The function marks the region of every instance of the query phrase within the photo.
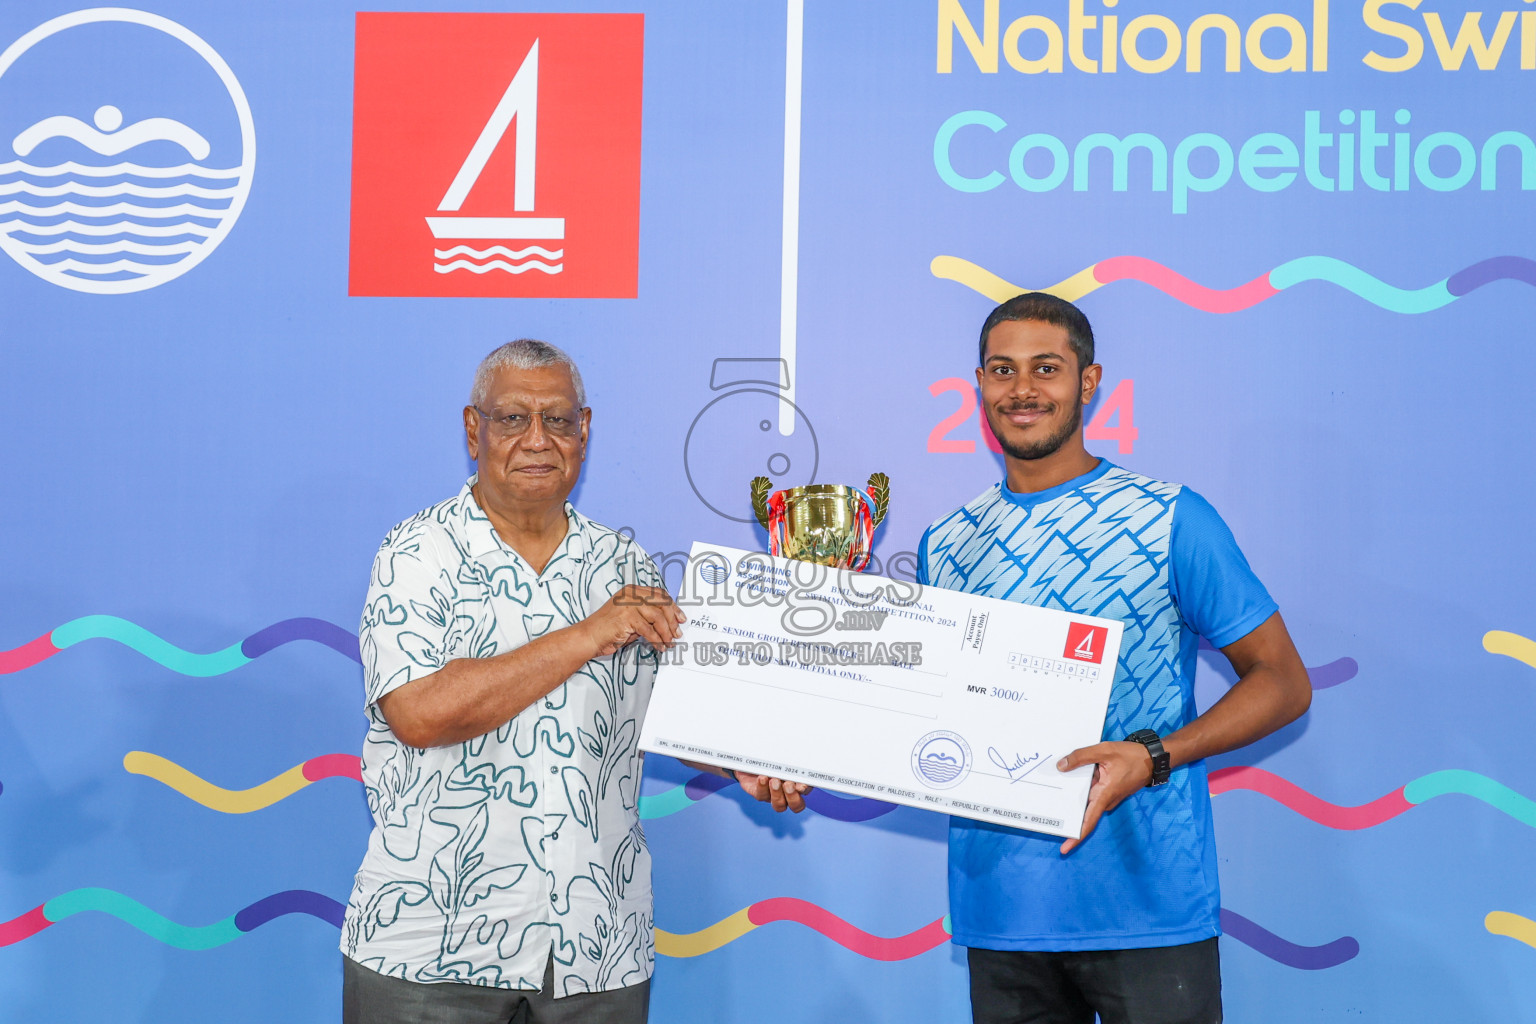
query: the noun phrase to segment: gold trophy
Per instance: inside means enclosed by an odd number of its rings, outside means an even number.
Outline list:
[[[765,475],[754,478],[751,484],[752,505],[757,518],[770,536],[770,554],[858,571],[866,567],[872,554],[872,533],[886,515],[889,497],[889,478],[881,472],[870,476],[866,492],[848,485],[824,484],[803,485],[770,493],[773,484]]]

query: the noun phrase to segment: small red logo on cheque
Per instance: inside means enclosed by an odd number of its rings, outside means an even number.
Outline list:
[[[356,18],[350,295],[381,296],[634,297],[637,292],[643,21],[637,14],[401,13],[362,12]]]
[[[1107,643],[1108,629],[1103,626],[1096,626],[1086,623],[1070,622],[1065,647],[1064,657],[1071,660],[1085,661],[1097,664],[1102,662]]]

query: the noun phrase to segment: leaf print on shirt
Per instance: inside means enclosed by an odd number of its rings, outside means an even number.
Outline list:
[[[474,939],[474,945],[494,944],[494,928],[488,933],[484,928],[485,916],[465,914],[498,889],[511,889],[521,880],[528,866],[524,863],[487,865],[484,849],[489,825],[489,808],[482,803],[462,829],[450,825],[455,834],[433,857],[430,874],[434,901],[446,916],[442,947],[442,970],[459,972],[458,964],[449,964],[445,957],[458,954],[466,942]],[[443,823],[435,813],[432,820]]]
[[[403,631],[397,635],[397,646],[414,664],[434,671],[443,667],[445,660],[440,649],[430,639],[412,631]]]
[[[495,656],[500,650],[499,627],[494,605],[486,601],[481,607],[477,618],[467,619],[462,615],[458,621],[462,627],[459,631],[462,638],[459,642],[463,657],[476,658],[487,658]]]
[[[523,765],[508,765],[499,769],[493,760],[471,761],[467,754],[456,766],[444,784],[447,790],[478,793],[487,799],[508,802],[521,807],[531,807],[536,802],[538,793],[536,784],[528,781]]]
[[[525,848],[536,870],[543,873],[546,869],[544,859],[544,848],[547,834],[542,817],[531,815],[524,815],[520,822],[520,830]]]
[[[355,944],[357,940],[356,932],[361,931],[363,938],[371,940],[379,929],[387,928],[398,920],[402,906],[417,907],[430,899],[431,894],[427,885],[419,882],[390,881],[372,895],[357,915],[349,915],[349,931],[354,932],[350,940]]]
[[[385,587],[394,586],[402,574],[396,569],[396,560],[403,559],[410,563],[420,563],[422,559],[422,538],[418,535],[413,536],[409,528],[411,524],[407,521],[386,537],[381,548],[381,556],[375,562],[376,569],[375,576],[378,584]]]
[[[463,907],[472,908],[482,900],[489,898],[494,889],[511,889],[520,881],[529,865],[519,863],[490,868],[476,875],[465,883],[463,891]]]
[[[511,561],[492,567],[477,559],[466,559],[459,568],[458,575],[459,582],[483,588],[488,596],[507,598],[519,605],[526,606],[532,601],[533,589],[530,583],[524,580],[517,564]]]
[[[568,816],[561,813],[550,813],[544,817],[524,816],[519,825],[525,848],[537,871],[543,872],[547,870],[544,854],[547,841],[558,841],[560,832]]]
[[[537,948],[541,946],[548,948],[556,961],[568,966],[574,963],[577,953],[575,945],[564,937],[564,930],[559,923],[539,921],[527,924],[518,934],[515,947],[510,944],[510,929],[504,939],[498,941],[497,952],[501,959],[510,960],[525,948]],[[529,983],[536,985],[542,984],[541,978],[532,978]]]
[[[607,914],[597,914],[592,919],[590,931],[585,928],[578,935],[577,945],[584,957],[596,966],[597,989],[606,989],[613,983],[612,975],[628,960],[635,961],[636,948],[646,943],[645,920],[633,911],[621,916],[622,891],[609,870],[600,864],[588,863],[588,874],[574,877],[566,890],[566,907],[571,907],[572,890],[578,886],[592,886],[607,909]]]
[[[449,982],[490,987],[499,987],[504,973],[499,964],[489,963],[477,968],[471,960],[463,958],[450,960],[447,953],[440,952],[437,960],[417,970],[413,980],[425,983]],[[482,914],[481,921],[487,920]]]
[[[634,881],[640,856],[647,848],[642,830],[638,821],[616,850],[611,863],[611,873],[616,882],[615,891],[621,899],[627,897],[630,884]]]
[[[598,783],[598,794],[600,798],[606,797],[610,779],[622,763],[632,763],[634,758],[637,723],[634,718],[624,719],[616,735],[611,738],[609,751],[602,761]]]
[[[520,757],[532,757],[541,736],[544,740],[546,748],[564,758],[569,758],[575,753],[575,741],[571,734],[561,730],[558,720],[550,715],[544,715],[535,720],[531,727],[527,726],[526,711],[514,719],[514,732],[512,738],[513,749]]]
[[[419,855],[424,815],[437,807],[442,791],[442,778],[440,773],[434,772],[426,782],[417,789],[413,799],[401,809],[398,820],[392,816],[378,822],[385,851],[396,860],[410,862]]]
[[[386,722],[375,710],[370,715],[370,725],[364,741],[363,764],[368,768],[364,779],[373,780],[365,785],[370,811],[379,822],[395,819],[395,807],[404,795],[416,789],[421,777],[421,770],[417,763],[417,750],[396,741]]]
[[[595,842],[599,837],[599,828],[591,782],[581,769],[573,766],[568,766],[562,769],[561,776],[573,820],[578,824],[588,829]]]
[[[409,610],[419,619],[445,632],[450,621],[454,616],[454,600],[458,595],[457,589],[449,579],[446,572],[438,572],[438,583],[430,586],[426,600],[410,600],[408,604]]]
[[[382,596],[365,611],[365,625],[380,625],[399,626],[404,624],[408,616],[408,611],[404,606],[397,604],[387,594]]]

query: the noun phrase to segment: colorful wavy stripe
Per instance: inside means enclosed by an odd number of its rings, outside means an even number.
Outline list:
[[[1248,309],[1296,285],[1312,281],[1328,282],[1390,312],[1414,314],[1436,310],[1487,284],[1503,280],[1518,281],[1536,287],[1536,259],[1504,255],[1483,260],[1433,284],[1417,289],[1403,289],[1386,283],[1348,262],[1327,256],[1305,256],[1287,262],[1240,286],[1217,290],[1198,283],[1151,259],[1129,255],[1109,258],[1096,263],[1051,286],[1038,289],[1074,302],[1106,285],[1125,280],[1138,280],[1193,308],[1212,313],[1232,313]],[[1033,288],[1016,285],[965,259],[940,254],[931,261],[930,270],[935,277],[955,281],[999,303]]]
[[[1264,795],[1316,823],[1339,830],[1355,830],[1373,827],[1433,798],[1451,794],[1471,796],[1527,826],[1536,827],[1536,802],[1494,780],[1475,772],[1457,769],[1433,772],[1371,802],[1355,806],[1342,806],[1325,801],[1277,775],[1252,766],[1234,766],[1213,771],[1209,777],[1210,793],[1214,796],[1236,790],[1250,790]]]
[[[94,639],[112,640],[179,674],[195,677],[211,677],[234,670],[285,644],[303,640],[319,643],[357,662],[361,662],[357,636],[339,626],[317,618],[292,618],[273,624],[222,650],[209,653],[190,652],[125,619],[107,615],[90,615],[70,621],[24,645],[0,653],[0,674],[16,672],[30,667],[78,643]]]
[[[221,946],[278,917],[290,914],[306,914],[340,928],[345,906],[332,898],[307,890],[289,890],[266,897],[215,923],[199,926],[187,926],[171,920],[126,895],[104,888],[79,888],[55,897],[22,915],[0,924],[0,947],[16,943],[78,913],[93,911],[111,915],[166,945],[185,950],[203,950]]]
[[[1483,638],[1484,649],[1491,653],[1509,657],[1536,669],[1536,642],[1522,635],[1506,631],[1494,630],[1486,633]]]
[[[1478,773],[1454,769],[1432,773],[1364,805],[1343,806],[1330,803],[1267,771],[1251,766],[1234,766],[1211,772],[1209,783],[1212,796],[1236,790],[1250,790],[1266,796],[1317,823],[1338,830],[1356,830],[1376,826],[1434,797],[1450,794],[1470,795],[1528,825],[1536,828],[1536,802]],[[346,777],[361,782],[360,759],[355,755],[336,753],[311,758],[256,786],[239,790],[221,788],[159,754],[133,750],[123,757],[125,771],[152,778],[199,804],[222,813],[247,813],[265,808],[320,780]],[[675,813],[733,784],[713,774],[701,773],[683,785],[640,799],[640,817],[649,821]],[[897,805],[867,798],[845,798],[815,789],[807,797],[808,807],[824,816],[847,822],[869,821],[895,810]]]
[[[1357,956],[1360,948],[1356,938],[1345,936],[1319,946],[1307,946],[1296,944],[1282,938],[1235,912],[1222,908],[1220,912],[1221,929],[1225,935],[1249,946],[1263,955],[1283,965],[1302,970],[1320,970],[1337,966]]]
[[[183,925],[112,889],[90,887],[72,890],[0,925],[0,947],[17,943],[76,914],[91,911],[109,914],[166,945],[185,950],[203,950],[219,947],[283,915],[304,914],[341,928],[345,905],[329,897],[309,890],[289,890],[270,895],[215,923],[198,926]],[[759,901],[700,931],[680,935],[656,929],[656,952],[678,959],[707,954],[764,925],[787,920],[806,926],[860,956],[887,962],[912,958],[944,944],[951,937],[947,915],[907,934],[888,938],[869,933],[815,904],[787,896]],[[1310,970],[1334,966],[1358,955],[1358,942],[1348,936],[1317,947],[1300,946],[1283,939],[1238,914],[1221,909],[1222,931],[1286,966]],[[1514,915],[1502,915],[1516,921],[1536,932],[1536,924]]]
[[[122,760],[126,771],[153,779],[207,808],[226,813],[247,813],[266,808],[325,778],[349,778],[361,782],[360,757],[351,754],[335,753],[313,757],[251,788],[227,789],[210,782],[173,761],[148,751],[130,751]],[[639,815],[644,821],[669,816],[735,783],[710,773],[700,773],[686,783],[655,794],[640,797]],[[827,817],[846,822],[868,821],[897,809],[895,804],[864,798],[843,798],[816,789],[806,796],[808,807]]]
[[[656,950],[662,955],[677,958],[689,958],[711,952],[764,925],[780,921],[791,921],[808,927],[855,953],[873,959],[888,961],[904,960],[928,951],[948,941],[950,937],[946,916],[905,935],[889,938],[872,935],[813,903],[790,897],[778,897],[757,902],[700,931],[682,935],[656,929]]]
[[[949,941],[951,932],[948,915],[904,935],[887,938],[868,933],[818,905],[797,898],[781,897],[757,902],[699,931],[681,934],[656,929],[656,949],[659,954],[675,958],[688,958],[708,954],[762,926],[779,921],[791,921],[810,928],[860,956],[883,961],[905,960],[923,954]],[[1319,946],[1304,946],[1285,940],[1241,915],[1223,908],[1220,913],[1222,932],[1280,963],[1297,969],[1316,970],[1336,966],[1359,954],[1359,943],[1348,935]]]
[[[658,793],[641,796],[639,803],[640,818],[650,820],[668,816],[692,806],[699,801],[735,784],[729,780],[710,773],[700,773],[686,783]],[[871,820],[896,810],[898,805],[870,798],[841,797],[819,789],[814,789],[805,796],[807,808],[826,817],[845,822],[859,822]]]
[[[361,781],[360,758],[356,755],[335,753],[311,758],[256,786],[241,790],[226,789],[213,784],[166,758],[145,751],[131,751],[124,757],[123,764],[127,772],[152,778],[205,807],[225,813],[247,813],[262,809],[290,796],[314,782],[329,778],[343,777]]]
[[[1493,934],[1509,937],[1536,949],[1536,921],[1514,913],[1502,911],[1494,911],[1486,915],[1484,923],[1487,931]]]

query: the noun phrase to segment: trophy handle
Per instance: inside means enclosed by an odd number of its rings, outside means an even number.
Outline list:
[[[857,557],[851,560],[848,567],[856,571],[863,571],[869,564],[873,551],[873,539],[874,523],[870,501],[861,501],[855,518],[859,539],[857,549],[860,553]]]
[[[752,507],[758,521],[763,528],[771,533],[768,504],[768,496],[772,486],[771,480],[765,476],[758,476],[753,479],[750,486]]]
[[[872,522],[871,527],[878,527],[883,520],[887,512],[889,499],[889,479],[887,475],[882,473],[876,473],[871,475],[868,482],[868,492],[874,503]]]

